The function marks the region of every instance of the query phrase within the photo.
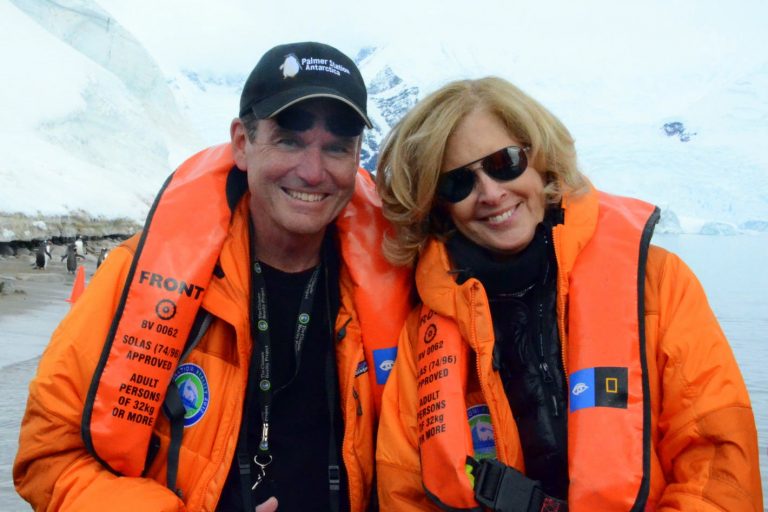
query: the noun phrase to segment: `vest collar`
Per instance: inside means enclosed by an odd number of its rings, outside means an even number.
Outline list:
[[[233,326],[240,336],[242,329],[248,328],[249,281],[250,277],[249,262],[248,204],[249,194],[245,193],[236,208],[218,260],[219,271],[214,274],[203,300],[203,307],[213,315],[222,319]]]
[[[563,199],[562,206],[564,213],[564,222],[554,227],[553,232],[554,243],[559,271],[565,274],[565,276],[569,275],[575,263],[577,257],[592,237],[596,229],[599,209],[597,191],[590,185],[589,191],[576,197],[566,195]]]

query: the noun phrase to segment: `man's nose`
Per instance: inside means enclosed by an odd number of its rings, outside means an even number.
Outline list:
[[[325,173],[322,148],[313,145],[308,147],[302,152],[301,159],[298,165],[298,170],[297,175],[308,185],[316,185],[322,182]]]

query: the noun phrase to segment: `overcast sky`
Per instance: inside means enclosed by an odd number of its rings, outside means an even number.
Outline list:
[[[768,39],[764,34],[768,18],[768,0],[648,0],[629,2],[610,0],[540,0],[534,1],[486,0],[383,0],[376,2],[365,0],[310,1],[304,0],[134,0],[97,0],[147,46],[165,68],[181,67],[247,73],[261,54],[273,45],[296,40],[319,40],[332,44],[349,53],[368,45],[397,44],[405,52],[418,54],[423,45],[440,44],[457,50],[468,49],[478,55],[488,54],[498,61],[502,49],[517,54],[526,54],[564,67],[564,72],[593,71],[608,63],[623,62],[625,66],[661,66],[673,69],[679,62],[691,66],[702,66],[728,59],[753,58],[757,52],[766,58]]]

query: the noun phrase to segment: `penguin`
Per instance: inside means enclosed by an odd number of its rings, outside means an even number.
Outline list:
[[[66,252],[61,259],[64,260],[66,259],[66,265],[68,272],[74,274],[76,270],[77,266],[77,258],[76,247],[75,243],[69,243],[67,246]]]
[[[291,53],[286,56],[284,61],[281,65],[279,69],[283,71],[283,78],[291,78],[295,76],[300,71],[301,67],[298,59],[295,54]]]
[[[50,253],[47,249],[45,241],[41,241],[36,251],[35,264],[35,269],[45,269],[47,265],[48,261],[50,257]]]
[[[97,270],[99,267],[107,257],[108,255],[108,249],[104,248],[102,248],[98,257],[96,266]]]
[[[85,256],[85,252],[84,243],[81,237],[81,236],[78,235],[75,241],[75,243],[76,255],[84,258]]]

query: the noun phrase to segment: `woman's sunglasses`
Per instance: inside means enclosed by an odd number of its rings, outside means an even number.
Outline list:
[[[484,173],[496,181],[503,182],[516,179],[526,170],[528,162],[526,152],[531,148],[527,147],[509,146],[463,166],[441,174],[438,181],[437,192],[439,197],[451,203],[458,203],[470,195],[475,185],[477,171],[469,168],[469,166],[479,162]]]

